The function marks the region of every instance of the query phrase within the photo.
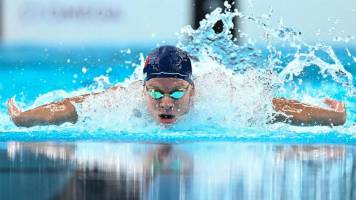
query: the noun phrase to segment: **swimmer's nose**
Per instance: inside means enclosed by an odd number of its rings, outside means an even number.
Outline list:
[[[170,111],[173,110],[174,104],[173,105],[173,100],[169,97],[163,97],[161,100],[160,104],[160,108],[166,110],[166,111]]]

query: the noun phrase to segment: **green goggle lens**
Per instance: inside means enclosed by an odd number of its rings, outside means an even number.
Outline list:
[[[154,90],[150,90],[149,92],[148,90],[148,93],[153,99],[158,100],[164,97],[164,94],[159,91]],[[176,100],[180,99],[181,98],[185,95],[185,91],[182,91],[179,90],[172,92],[168,95],[172,98]]]
[[[154,99],[160,99],[164,96],[161,92],[152,90],[153,91],[149,91],[148,94]]]
[[[184,91],[176,91],[172,92],[169,96],[174,99],[179,99],[183,97],[185,93]]]

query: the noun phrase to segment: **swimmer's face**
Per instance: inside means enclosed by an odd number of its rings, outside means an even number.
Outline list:
[[[194,92],[194,87],[187,81],[175,78],[153,78],[148,81],[145,84],[144,92],[149,112],[157,122],[167,125],[170,124],[175,123],[177,119],[189,111],[190,106]],[[165,95],[159,99],[154,99],[149,93],[150,92],[157,91]],[[184,95],[178,99],[174,99],[174,91],[184,91]]]

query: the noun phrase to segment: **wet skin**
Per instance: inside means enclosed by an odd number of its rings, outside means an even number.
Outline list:
[[[194,94],[194,86],[187,82],[187,81],[175,78],[153,78],[145,83],[144,88],[144,93],[148,110],[154,119],[159,123],[166,125],[172,124],[176,122],[181,116],[188,112],[191,105]],[[151,97],[146,91],[152,89],[159,91],[166,95],[160,99],[156,100]],[[184,90],[186,91],[183,97],[177,100],[176,100],[167,95],[176,90]]]

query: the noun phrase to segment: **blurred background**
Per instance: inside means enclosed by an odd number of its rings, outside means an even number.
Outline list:
[[[139,1],[117,0],[73,0],[69,1],[61,0],[0,0],[0,40],[5,43],[55,43],[59,44],[78,43],[132,43],[172,41],[176,41],[181,28],[187,25],[191,25],[196,29],[199,25],[199,21],[208,13],[217,7],[223,7],[224,0],[145,0]],[[356,33],[356,27],[354,23],[356,16],[356,0],[327,1],[323,0],[302,0],[296,1],[274,0],[249,0],[235,1],[229,0],[233,8],[252,16],[259,16],[269,13],[271,8],[273,9],[273,19],[276,24],[282,20],[285,25],[293,27],[302,33],[304,40],[309,41],[321,40],[329,42],[334,42],[339,40],[352,39]],[[237,37],[240,29],[254,38],[262,33],[258,28],[252,25],[241,23],[235,19],[235,23],[238,27],[234,32]]]
[[[303,40],[312,45],[321,41],[338,49],[337,55],[342,58],[344,66],[350,71],[354,70],[355,57],[356,29],[354,21],[356,17],[356,0],[327,1],[323,0],[302,0],[296,1],[274,0],[226,0],[143,0],[139,1],[115,0],[0,0],[0,103],[6,114],[6,100],[16,94],[19,102],[31,104],[40,95],[47,93],[60,99],[66,95],[53,95],[49,92],[56,90],[72,91],[93,86],[99,83],[108,86],[120,82],[129,76],[140,63],[140,55],[145,56],[157,45],[168,44],[175,45],[179,40],[181,29],[186,26],[191,26],[195,29],[199,27],[199,23],[209,13],[218,7],[230,4],[232,10],[237,9],[245,15],[253,17],[266,17],[272,12],[272,16],[266,27],[277,28],[281,23],[300,32]],[[265,41],[266,31],[262,30],[263,26],[254,24],[251,20],[243,20],[234,18],[235,28],[232,32],[239,43],[244,43],[247,38],[253,39],[257,43]],[[214,27],[215,32],[222,30],[222,23],[216,23]]]

